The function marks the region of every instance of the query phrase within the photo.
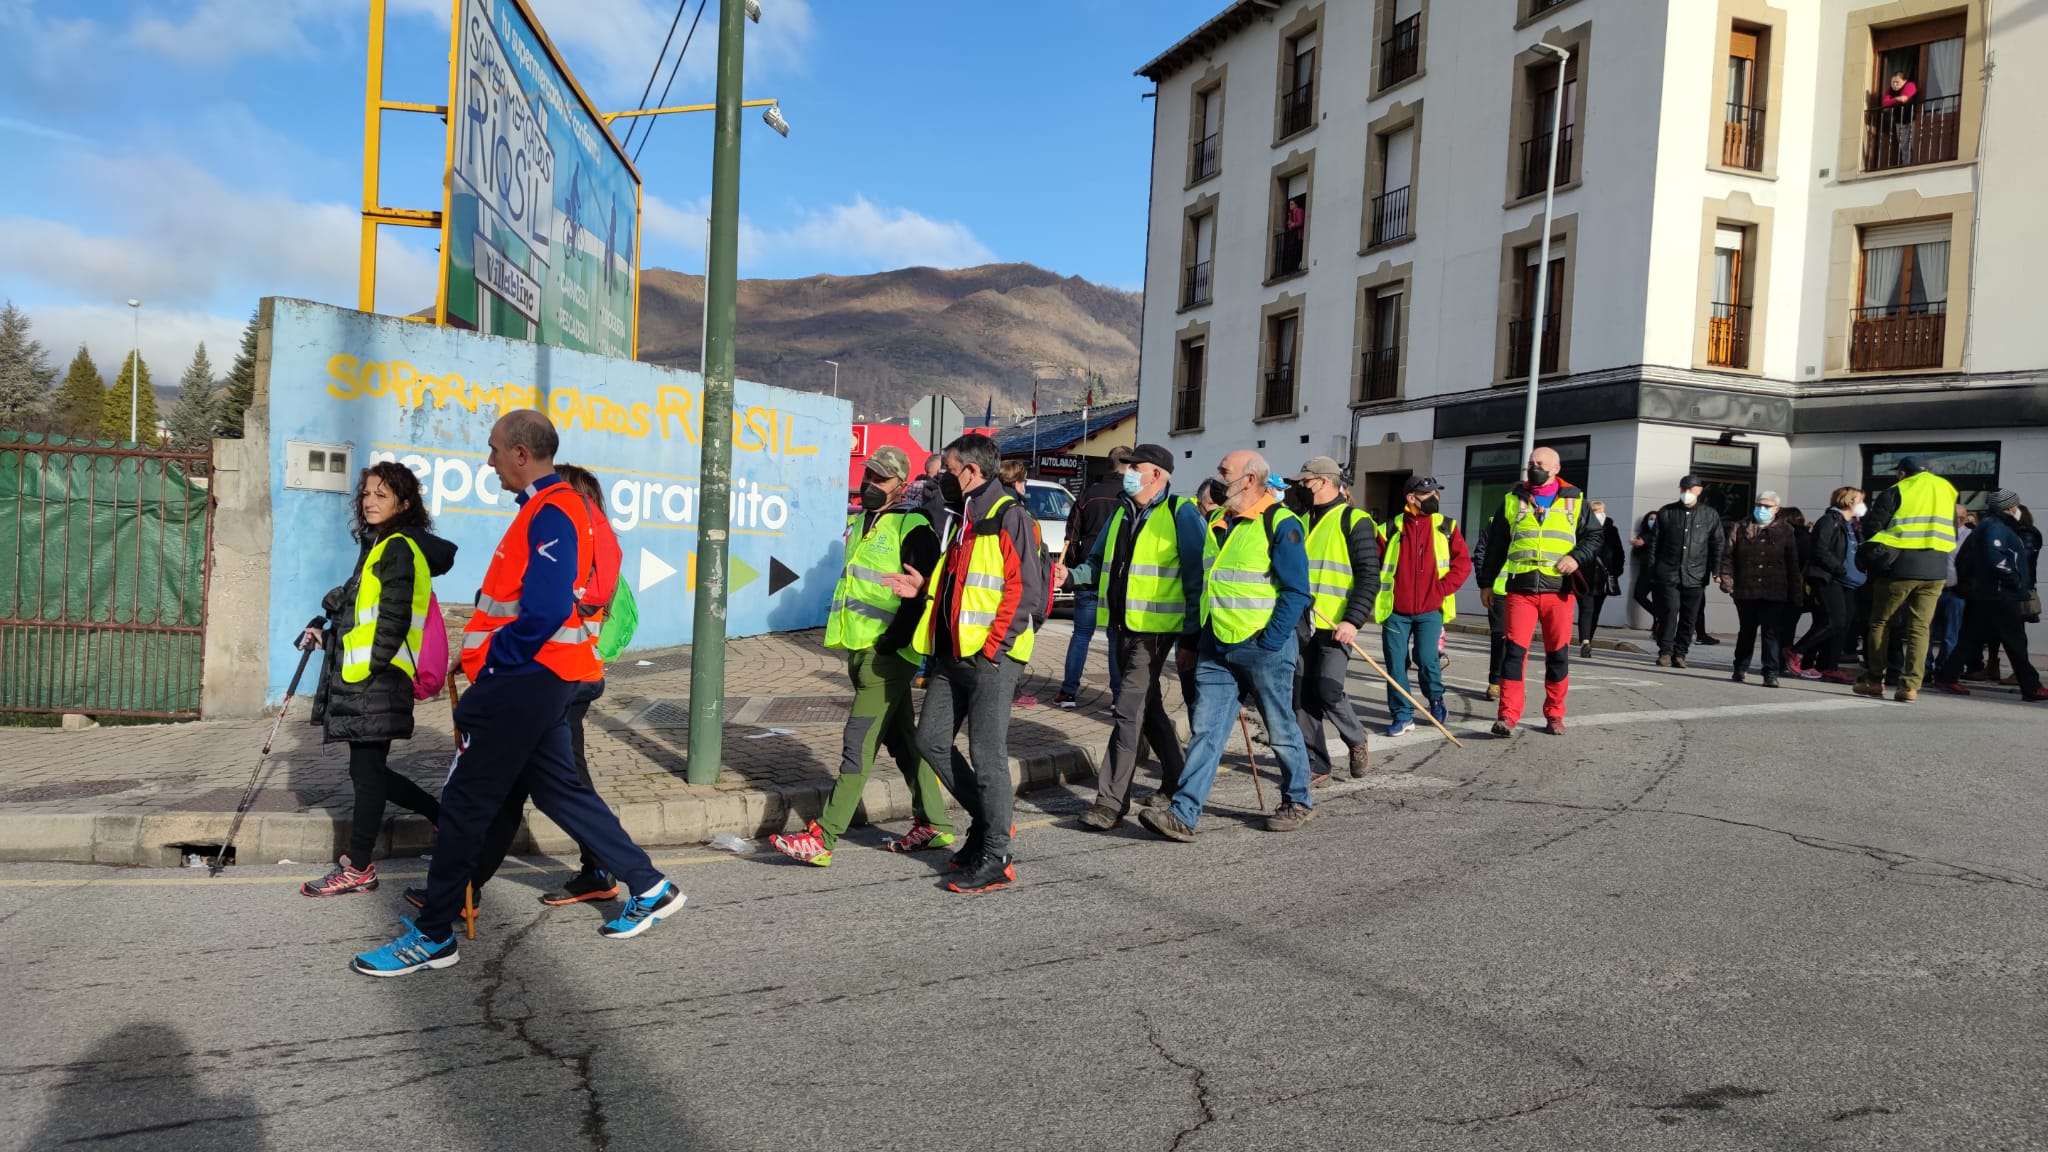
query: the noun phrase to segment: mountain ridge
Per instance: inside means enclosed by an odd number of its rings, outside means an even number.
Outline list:
[[[1078,407],[1093,378],[1100,378],[1095,400],[1135,397],[1142,296],[1022,262],[957,269],[914,267],[857,276],[821,275],[789,280],[748,279],[738,282],[737,373],[741,378],[804,391],[831,391],[834,371],[824,360],[839,360],[839,393],[872,419],[893,416],[930,391],[950,396],[972,420],[993,400],[999,416],[1030,408],[1033,374],[1039,375],[1040,410]],[[640,359],[674,367],[697,368],[704,277],[655,267],[641,274]]]

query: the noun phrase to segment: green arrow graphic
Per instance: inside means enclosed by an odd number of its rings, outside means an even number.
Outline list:
[[[728,555],[730,571],[728,591],[738,591],[759,578],[761,574],[738,557]]]

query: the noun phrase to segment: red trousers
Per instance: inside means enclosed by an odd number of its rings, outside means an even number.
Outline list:
[[[1547,720],[1564,718],[1574,617],[1574,600],[1560,593],[1510,594],[1505,596],[1505,643],[1497,719],[1511,726],[1519,722],[1524,706],[1524,670],[1535,628],[1540,619],[1545,646],[1545,687],[1543,712]]]

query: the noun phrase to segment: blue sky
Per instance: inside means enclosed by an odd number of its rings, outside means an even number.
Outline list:
[[[161,383],[174,378],[201,338],[223,367],[257,298],[277,293],[354,304],[367,0],[0,0],[0,293],[29,310],[59,363],[84,339],[109,373],[129,342],[129,297],[140,297],[143,354]],[[777,277],[1022,260],[1130,289],[1141,281],[1152,108],[1132,70],[1213,14],[1222,0],[1069,0],[1056,4],[904,3],[893,0],[762,0],[764,21],[749,28],[747,96],[779,98],[794,130],[782,140],[749,113],[744,143],[742,275]],[[673,0],[531,0],[592,99],[606,110],[636,105],[674,11]],[[709,187],[710,117],[665,117],[639,158],[646,191],[645,263],[698,271]],[[390,0],[387,99],[445,103],[448,0]],[[383,202],[438,209],[443,133],[435,117],[386,115]],[[433,232],[385,229],[379,309],[399,312],[432,303]],[[710,0],[668,102],[710,101],[718,0]]]

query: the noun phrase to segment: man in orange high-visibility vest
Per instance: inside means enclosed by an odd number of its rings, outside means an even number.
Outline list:
[[[519,511],[494,553],[464,635],[462,665],[472,684],[454,714],[461,740],[442,795],[439,831],[421,913],[405,934],[381,949],[356,956],[353,968],[364,975],[391,976],[452,965],[457,959],[453,922],[491,821],[522,773],[537,807],[592,853],[631,893],[623,912],[600,929],[608,938],[635,936],[683,906],[684,896],[653,865],[575,768],[566,712],[579,684],[603,677],[596,647],[600,626],[578,612],[577,604],[598,573],[592,511],[553,471],[558,436],[552,422],[539,411],[519,410],[501,417],[490,434],[490,461],[505,491],[518,493]]]

